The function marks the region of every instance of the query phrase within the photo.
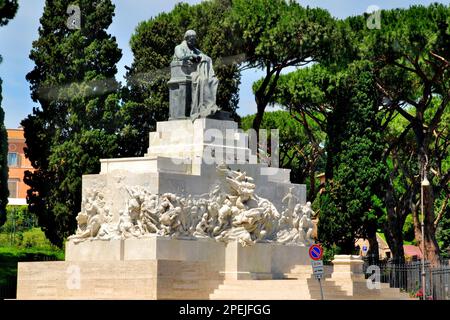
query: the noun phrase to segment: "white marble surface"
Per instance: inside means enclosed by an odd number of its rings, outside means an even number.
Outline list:
[[[306,246],[312,243],[312,211],[309,203],[302,205],[294,192],[295,187],[290,187],[287,194],[278,197],[287,209],[280,211],[271,201],[256,194],[255,180],[243,171],[232,170],[225,165],[216,167],[215,180],[208,192],[201,195],[190,193],[186,195],[175,185],[169,187],[172,193],[154,194],[154,188],[122,184],[122,199],[126,199],[124,206],[118,213],[118,219],[116,209],[109,206],[106,195],[109,188],[95,189],[97,188],[86,189],[82,199],[82,211],[77,215],[78,229],[69,239],[76,243],[96,239],[102,240],[136,238],[152,234],[174,238],[210,238],[220,242],[238,241],[242,246],[251,246],[258,242],[266,242],[293,243]],[[115,179],[120,182],[120,178]]]

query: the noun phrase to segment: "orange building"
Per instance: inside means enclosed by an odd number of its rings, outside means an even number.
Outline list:
[[[25,141],[23,129],[19,128],[20,129],[7,129],[8,139],[8,165],[9,169],[8,188],[10,193],[9,200],[9,205],[26,205],[26,195],[28,187],[23,181],[25,171],[33,169],[29,161],[24,154]]]

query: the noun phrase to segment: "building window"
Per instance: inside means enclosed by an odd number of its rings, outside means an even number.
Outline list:
[[[18,198],[18,189],[19,179],[9,179],[8,182],[8,187],[10,195],[8,196],[11,198]]]
[[[11,167],[19,167],[20,165],[20,158],[18,153],[8,153],[8,166]]]

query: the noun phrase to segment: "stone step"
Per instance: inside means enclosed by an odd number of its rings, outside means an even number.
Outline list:
[[[239,292],[215,292],[212,294],[210,294],[209,299],[214,300],[321,300],[321,295],[319,294],[297,293],[288,294],[284,293],[276,294],[253,294],[249,293],[247,294],[243,294]],[[324,300],[348,300],[353,298],[345,295],[329,294],[324,294]]]
[[[273,286],[269,286],[271,285],[264,286],[256,285],[249,287],[250,286],[230,285],[221,285],[217,288],[220,289],[225,289],[229,288],[230,289],[253,288],[253,290],[267,290],[278,291],[295,290],[299,291],[304,290],[315,291],[320,292],[320,288],[317,284],[317,286],[309,286],[305,284],[306,285],[295,285]],[[324,291],[328,291],[336,289],[336,290],[343,291],[339,288],[341,287],[329,286],[323,286],[322,288]]]
[[[320,286],[310,286],[306,285],[302,286],[295,286],[291,285],[281,286],[255,286],[247,287],[249,286],[229,285],[219,285],[218,290],[243,290],[248,288],[252,288],[253,290],[262,291],[272,291],[277,292],[294,291],[298,292],[302,291],[315,292],[320,292]],[[336,286],[323,286],[322,289],[325,292],[339,292],[346,293],[340,287]]]
[[[315,294],[316,293],[320,294],[320,288],[298,287],[274,288],[257,288],[253,287],[252,290],[260,292],[270,292],[279,293],[281,292],[286,293],[290,293],[307,292],[311,294]],[[249,290],[249,287],[228,286],[224,286],[220,285],[216,290],[217,291],[227,292],[231,291],[244,292]],[[347,294],[339,288],[322,288],[323,292],[329,294]]]
[[[255,300],[284,300],[321,299],[319,283],[313,278],[298,280],[226,280],[210,295],[210,299]],[[341,290],[339,286],[335,286],[330,282],[324,284],[322,289],[324,294],[325,299],[332,299],[336,300],[349,298],[345,291]]]
[[[222,284],[210,295],[210,299],[250,300],[272,300],[321,299],[319,285],[314,286],[313,283],[316,283],[315,279],[308,279],[311,281],[287,280],[227,280]],[[325,300],[339,300],[343,299],[348,300],[415,300],[414,298],[410,298],[408,294],[399,291],[399,289],[391,288],[384,288],[374,291],[364,287],[364,283],[355,283],[357,293],[353,297],[348,295],[339,285],[333,285],[333,281],[324,281],[323,291]]]
[[[305,279],[311,279],[315,280],[316,279],[311,277],[313,277],[311,273],[286,273],[282,275],[282,279],[298,279],[300,280]],[[331,277],[331,274],[324,274],[324,278],[327,279]]]
[[[281,284],[279,285],[292,284],[312,284],[317,283],[318,285],[318,281],[314,278],[309,277],[311,278],[299,279],[259,279],[253,280],[241,279],[243,280],[226,279],[224,280],[224,284],[232,284],[236,283],[243,284],[266,285],[274,285]],[[327,281],[329,280],[325,281],[328,283],[332,283],[334,281]],[[326,283],[322,280],[322,284]]]
[[[389,289],[391,290],[386,289],[382,289],[380,293],[382,297],[390,298],[390,297],[406,299],[409,300],[409,299],[416,300],[418,299],[416,298],[411,298],[408,293],[402,292],[399,291],[401,290],[390,288]]]
[[[303,274],[307,274],[311,275],[312,273],[312,266],[310,265],[296,265],[292,269],[291,268],[287,274],[297,274],[301,275]],[[324,271],[325,275],[331,275],[333,270],[333,267],[328,265],[324,265]]]
[[[372,300],[370,299],[379,300],[407,300],[411,299],[408,293],[402,292],[397,288],[391,288],[382,284],[381,289],[375,289],[371,290],[367,288],[367,284],[363,281],[357,281],[352,284],[355,295],[357,299]],[[345,284],[341,281],[337,281],[337,286]],[[326,280],[328,281],[332,282],[334,280]]]
[[[241,291],[227,291],[225,292],[221,291],[217,291],[210,295],[210,300],[320,300],[321,298],[320,293],[316,294],[311,294],[307,292],[298,292],[286,293],[288,292],[272,293],[265,292],[261,293],[249,292],[244,293]],[[324,299],[329,300],[346,300],[352,298],[342,294],[328,294],[324,293]]]

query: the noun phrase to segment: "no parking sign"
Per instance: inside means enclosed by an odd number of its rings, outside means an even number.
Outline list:
[[[321,259],[323,255],[323,250],[321,246],[317,244],[313,244],[309,249],[309,255],[312,260],[316,261],[321,260]]]
[[[323,251],[322,247],[318,244],[315,244],[310,246],[309,251],[309,255],[312,260],[311,262],[313,270],[313,274],[315,277],[319,282],[320,289],[322,301],[324,299],[322,287],[320,279],[323,277],[324,273],[323,261],[321,260],[323,255]]]

